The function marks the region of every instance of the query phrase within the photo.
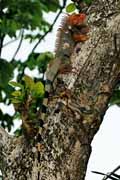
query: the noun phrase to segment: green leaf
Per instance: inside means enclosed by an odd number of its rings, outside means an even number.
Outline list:
[[[34,87],[32,91],[33,95],[33,96],[37,98],[38,97],[43,97],[44,95],[45,90],[44,89],[44,85],[40,82],[36,82],[38,83],[34,84]]]
[[[36,60],[40,54],[41,53],[34,53],[34,52],[30,54],[26,62],[25,62],[27,67],[31,68],[29,69],[32,70],[37,66],[37,61]]]
[[[13,104],[14,104],[18,103],[16,104],[24,102],[24,98],[25,100],[24,96],[25,98],[24,93],[20,92],[22,91],[17,90],[11,93],[12,98],[11,99],[11,100]]]
[[[18,128],[20,129],[15,130],[14,133],[16,137],[17,135],[17,137],[22,135],[23,131],[22,133],[22,129]]]
[[[116,104],[120,106],[120,90],[119,89],[115,89],[113,92],[112,96],[109,102],[111,104],[109,105],[113,105]]]
[[[29,88],[31,90],[32,89],[34,85],[34,81],[33,80],[30,76],[26,75],[23,77],[23,79],[25,83],[26,88]]]
[[[70,3],[68,6],[67,4],[66,11],[67,12],[69,13],[75,11],[76,9],[76,7],[74,3]]]
[[[10,63],[3,59],[0,59],[0,87],[6,87],[4,86],[8,85],[9,80],[12,78],[13,74],[13,69],[14,69],[12,65]]]
[[[15,97],[17,97],[22,96],[22,95],[21,91],[17,90],[13,92],[12,93],[11,95]]]
[[[7,128],[10,133],[11,127],[12,125],[13,127],[13,117],[6,113],[7,114],[3,114],[3,118],[2,116],[3,120],[1,124],[4,124],[2,125],[5,129],[7,126]]]
[[[18,87],[22,89],[24,89],[24,86],[23,85],[19,83],[14,81],[10,81],[9,84],[9,85],[14,87]]]
[[[10,42],[16,40],[14,39],[18,39],[21,40],[21,44],[24,40],[26,36],[27,37],[31,40],[31,42],[36,39],[40,39],[44,34],[48,29],[49,31],[50,25],[49,21],[45,20],[44,16],[45,12],[46,14],[50,12],[50,11],[55,12],[61,8],[60,4],[61,4],[59,0],[48,0],[50,1],[42,0],[2,0],[0,3],[0,8],[2,13],[0,17],[0,29],[1,37],[5,38],[3,37],[9,36]],[[14,104],[16,108],[15,110],[21,112],[21,107],[22,103],[20,102],[25,102],[29,96],[32,96],[32,86],[34,86],[34,82],[31,83],[31,80],[28,84],[28,80],[22,81],[22,79],[24,72],[25,68],[27,67],[33,70],[33,69],[37,67],[41,72],[44,72],[46,68],[48,60],[47,56],[41,57],[42,60],[44,57],[45,62],[41,61],[40,65],[39,63],[39,58],[35,57],[29,61],[28,60],[24,61],[14,59],[8,62],[8,61],[4,59],[0,59],[0,101],[7,105],[11,103],[11,99]],[[0,115],[0,124],[4,126],[3,127],[7,128],[8,126],[9,130],[12,125],[9,120],[9,123],[7,123],[6,118]],[[35,105],[39,100],[39,104],[42,103],[42,98],[37,98],[39,99],[33,97],[31,104],[31,106],[34,101]],[[13,78],[15,70],[17,70],[17,78],[16,82],[11,83],[12,82],[8,82]],[[36,94],[41,96],[44,92],[40,92],[39,87]],[[16,89],[21,91],[19,92],[14,92],[12,96],[11,94]],[[8,43],[3,41],[3,45],[7,44]],[[13,121],[14,114],[11,119],[12,123]],[[22,33],[23,29],[25,33],[23,35]],[[9,86],[8,83],[11,84]],[[19,93],[21,92],[22,94]]]
[[[20,104],[21,102],[21,100],[13,98],[11,98],[11,102],[14,104]]]
[[[14,117],[13,116],[14,120],[19,119],[20,119],[20,113],[19,112],[15,112]]]
[[[45,72],[48,64],[54,57],[52,53],[48,52],[44,52],[46,53],[42,53],[37,57],[36,61],[37,59],[37,65],[40,72],[43,73]]]

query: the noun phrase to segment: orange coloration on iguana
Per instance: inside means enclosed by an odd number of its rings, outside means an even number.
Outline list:
[[[73,38],[75,42],[84,42],[89,39],[89,36],[84,34],[73,34]]]
[[[66,74],[74,71],[70,60],[70,57],[76,45],[76,43],[81,42],[85,42],[90,37],[87,35],[89,31],[88,25],[87,27],[86,22],[86,15],[83,13],[75,14],[75,13],[73,14],[64,16],[61,22],[60,28],[58,30],[55,47],[55,59],[49,63],[46,73],[46,78],[45,91],[48,96],[49,96],[50,92],[52,88],[51,88],[54,81],[60,73],[61,74]],[[48,99],[48,97],[45,97],[43,101],[43,108],[47,107]],[[44,114],[45,114],[45,110],[43,110],[44,112],[41,116]],[[42,117],[41,119],[44,121],[44,120]],[[42,116],[45,117],[45,116],[46,115]]]
[[[79,13],[81,14],[73,14],[69,16],[67,21],[68,25],[74,26],[78,25],[76,26],[83,24],[84,23],[86,19],[86,15],[83,13]]]
[[[77,43],[80,42],[85,42],[89,38],[88,34],[89,30],[88,26],[86,24],[86,15],[83,13],[78,13],[80,14],[65,15],[62,20],[61,23],[60,27],[58,30],[55,47],[55,59],[49,63],[46,73],[45,93],[45,97],[44,97],[42,106],[40,119],[43,124],[46,116],[46,112],[48,103],[48,99],[52,89],[53,86],[54,88],[53,84],[57,78],[61,74],[66,74],[72,72],[77,73],[73,71],[74,69],[72,66],[70,59],[70,57],[75,48]],[[40,128],[38,133],[38,137],[41,136],[41,128]],[[65,94],[66,96],[66,91]]]
[[[44,150],[44,145],[42,145],[42,131],[44,127],[44,123],[45,121],[48,103],[48,102],[51,92],[53,86],[54,88],[53,84],[60,74],[66,74],[72,72],[73,72],[74,68],[72,66],[70,58],[78,42],[85,42],[89,38],[88,34],[89,30],[88,26],[86,24],[86,16],[83,12],[78,14],[67,15],[63,17],[60,27],[58,30],[56,41],[55,50],[55,59],[49,63],[46,73],[45,93],[45,97],[44,97],[42,106],[41,111],[41,115],[39,120],[43,123],[42,124],[39,128],[38,135],[37,133],[36,139],[36,143],[37,141],[36,147],[38,150],[38,162],[40,162],[41,151]],[[70,90],[66,89],[60,95],[59,93],[59,98],[64,100],[68,102],[68,99],[69,101],[71,95]],[[56,105],[54,113],[58,113],[61,108],[61,103],[64,104],[59,102]],[[38,180],[40,176],[40,172],[38,172]],[[61,88],[62,90],[64,87],[64,83]]]
[[[72,66],[70,59],[70,57],[75,48],[77,43],[80,42],[84,43],[86,41],[89,39],[88,32],[89,32],[89,28],[86,23],[86,14],[83,13],[75,14],[76,13],[69,15],[68,14],[64,16],[61,22],[60,28],[58,30],[55,47],[55,56],[54,60],[49,63],[46,73],[45,93],[45,98],[44,96],[42,107],[40,119],[43,123],[44,125],[44,120],[46,116],[46,112],[47,108],[49,94],[51,93],[52,88],[53,84],[57,78],[60,74],[66,74],[71,72],[75,73],[77,73],[73,71],[74,69]],[[41,134],[41,133],[42,132],[38,133]]]

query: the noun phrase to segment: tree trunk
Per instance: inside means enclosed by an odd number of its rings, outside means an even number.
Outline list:
[[[56,87],[55,95],[59,95],[62,94],[59,98],[51,97],[49,101],[49,111],[42,134],[40,153],[40,157],[38,158],[35,146],[25,137],[20,137],[18,138],[9,136],[1,127],[0,132],[0,164],[4,180],[48,180],[84,180],[87,166],[91,151],[91,142],[95,134],[98,130],[102,121],[105,112],[108,106],[108,103],[114,88],[119,79],[120,73],[120,0],[95,0],[87,10],[88,18],[88,22],[90,27],[89,40],[84,43],[77,45],[71,58],[73,68],[73,72],[59,77],[60,81],[56,83]],[[62,79],[67,88],[66,92],[68,94],[64,96],[61,85],[61,81]],[[59,102],[62,102],[59,114],[55,113],[55,109]]]

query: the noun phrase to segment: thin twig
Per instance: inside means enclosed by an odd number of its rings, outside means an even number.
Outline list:
[[[114,177],[111,177],[110,175],[96,171],[92,171],[92,173],[97,173],[95,174],[104,175],[102,176],[107,177],[111,179],[112,180],[113,180]]]
[[[119,168],[120,170],[120,166],[119,166],[116,168],[111,172],[106,174],[96,171],[92,171],[92,172],[97,174],[104,175],[103,179],[101,180],[107,180],[109,178],[113,180],[114,178],[115,180],[115,178],[111,176],[114,176],[114,174]],[[118,179],[116,179],[116,180],[117,180]]]
[[[43,40],[48,33],[52,31],[53,27],[55,24],[58,18],[62,12],[62,11],[66,5],[66,1],[68,0],[63,0],[63,4],[60,9],[58,13],[53,22],[49,28],[49,30],[45,32],[46,33],[42,36],[41,37],[35,45],[32,50],[32,54],[33,53],[41,41],[42,40]]]
[[[17,49],[14,54],[12,59],[14,59],[18,52],[21,46],[23,39],[24,33],[24,29],[22,29],[21,32],[21,38],[18,46]]]
[[[5,35],[6,34],[2,33],[1,29],[0,32],[0,58],[1,56],[3,44],[4,39]],[[2,12],[3,8],[2,10],[3,7],[1,2],[0,7],[0,17],[4,16],[3,15],[3,10]]]
[[[112,175],[117,178],[120,179],[120,175],[113,173]]]
[[[0,58],[1,56],[3,45],[3,43],[5,35],[0,35]]]
[[[93,173],[101,175],[107,175],[101,172],[95,171],[90,171]]]
[[[105,176],[102,180],[106,180],[114,173],[119,169],[120,169],[120,165],[117,167],[111,172]]]
[[[13,43],[19,39],[20,38],[15,38],[17,39],[14,39],[4,44],[3,47],[4,47],[12,43]]]
[[[3,43],[3,47],[4,47],[10,44],[15,42],[15,41],[19,40],[19,39],[21,35],[21,31],[20,30],[18,37],[14,38],[16,39],[11,40],[4,44]]]

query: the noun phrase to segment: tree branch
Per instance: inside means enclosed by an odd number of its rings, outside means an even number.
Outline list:
[[[106,180],[112,176],[110,175],[113,175],[116,171],[120,169],[120,165],[118,166],[111,172],[106,174],[102,180]]]
[[[45,38],[48,33],[52,31],[53,27],[55,24],[57,20],[62,12],[63,9],[65,8],[67,0],[63,0],[63,4],[60,9],[52,24],[50,26],[49,30],[45,32],[45,33],[38,41],[35,45],[32,50],[32,54],[33,53],[41,41],[42,40]]]
[[[13,43],[19,39],[21,35],[21,31],[20,30],[18,37],[15,39],[8,41],[7,43],[3,44],[3,48],[4,47],[12,43]]]
[[[0,58],[1,56],[3,45],[3,43],[5,35],[0,35]]]
[[[120,169],[120,165],[118,166],[112,171],[111,172],[106,174],[101,172],[96,171],[92,171],[92,173],[99,174],[100,175],[104,175],[103,179],[101,180],[107,180],[108,178],[112,179],[115,178],[111,176],[113,175],[114,177],[114,173],[118,170]],[[117,176],[116,173],[115,176]]]
[[[14,39],[8,42],[3,45],[3,48],[8,45],[12,43],[13,43],[19,39],[20,38],[15,38],[17,39]]]
[[[12,59],[15,59],[15,57],[17,54],[22,44],[23,39],[24,35],[24,29],[22,29],[21,32],[21,38],[18,46],[17,49],[14,54]]]

